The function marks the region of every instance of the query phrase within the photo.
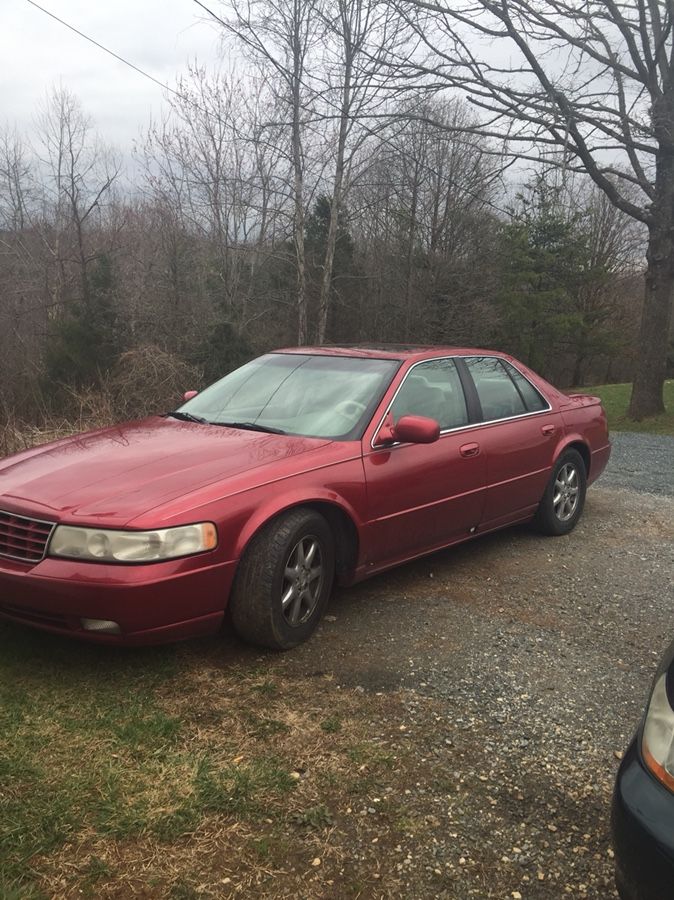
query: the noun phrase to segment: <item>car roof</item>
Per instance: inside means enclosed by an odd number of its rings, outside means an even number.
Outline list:
[[[359,344],[347,345],[343,344],[334,346],[330,345],[284,348],[272,352],[279,353],[352,357],[363,358],[392,359],[401,361],[431,358],[441,355],[446,356],[466,356],[481,355],[498,356],[504,358],[511,358],[506,354],[492,350],[451,346],[433,345],[426,346],[420,345],[385,344]]]

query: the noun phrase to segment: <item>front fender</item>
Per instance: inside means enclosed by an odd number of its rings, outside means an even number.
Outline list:
[[[240,559],[251,540],[259,530],[272,520],[287,510],[301,506],[310,506],[318,504],[327,504],[345,514],[352,522],[360,538],[362,533],[363,521],[353,505],[337,492],[326,489],[315,489],[311,491],[296,489],[270,498],[255,510],[239,532],[234,548],[235,559]]]

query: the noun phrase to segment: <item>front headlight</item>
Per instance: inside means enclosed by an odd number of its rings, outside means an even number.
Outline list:
[[[674,712],[667,693],[667,673],[663,672],[657,679],[651,696],[645,721],[642,742],[642,754],[645,763],[655,777],[669,789],[674,791]]]
[[[63,525],[56,526],[49,545],[48,554],[54,556],[103,562],[142,563],[165,560],[199,553],[214,549],[217,545],[217,531],[215,525],[209,522],[152,531],[105,530]]]

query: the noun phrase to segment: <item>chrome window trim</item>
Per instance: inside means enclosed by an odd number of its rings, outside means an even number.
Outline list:
[[[40,518],[26,516],[11,512],[8,510],[0,509],[0,514],[23,520],[29,522],[35,522],[50,526],[50,531],[46,539],[43,553],[40,559],[36,560],[29,560],[24,557],[17,556],[0,552],[0,559],[8,559],[34,565],[42,561],[46,558],[49,545],[55,528],[58,523],[52,521],[39,519]]]
[[[450,360],[456,365],[456,360],[481,359],[494,359],[508,363],[522,376],[543,399],[547,405],[545,409],[527,412],[497,419],[492,419],[441,430],[440,437],[455,432],[471,430],[489,425],[548,413],[552,411],[552,407],[548,400],[523,372],[512,361],[493,354],[483,354],[479,356],[472,355],[468,356],[449,356],[435,357],[418,361],[409,368],[375,429],[370,445],[372,450],[389,450],[403,445],[400,441],[387,445],[375,445],[375,440],[399,393],[410,374],[417,366],[425,363]],[[467,399],[464,391],[464,398],[467,408]],[[505,375],[509,378],[507,370],[504,370]]]

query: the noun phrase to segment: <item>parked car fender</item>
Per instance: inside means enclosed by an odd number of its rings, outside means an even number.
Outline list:
[[[582,436],[576,432],[567,432],[561,440],[557,444],[552,462],[553,468],[555,463],[566,450],[570,448],[578,451],[583,458],[586,468],[586,474],[589,474],[591,466],[591,451],[589,446]]]
[[[325,490],[315,489],[311,491],[298,490],[275,496],[272,500],[257,508],[254,513],[247,521],[239,533],[235,546],[235,558],[240,559],[249,543],[258,531],[270,521],[287,510],[303,506],[313,506],[325,504],[347,517],[359,537],[362,532],[362,520],[354,508],[345,499],[335,492]]]

